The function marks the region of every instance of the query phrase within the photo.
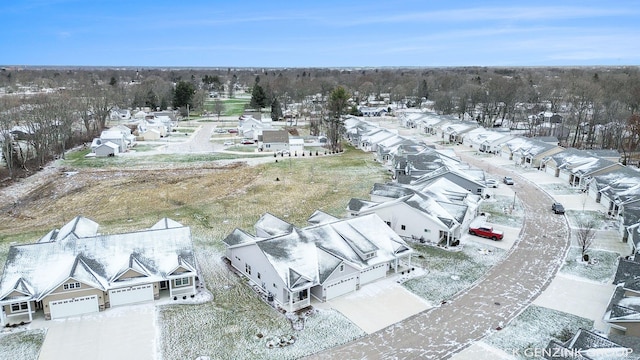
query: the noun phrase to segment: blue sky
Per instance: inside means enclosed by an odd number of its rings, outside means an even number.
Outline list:
[[[343,67],[420,66],[551,66],[578,65],[640,65],[640,1],[547,1],[436,1],[390,0],[350,1],[346,0],[298,1],[219,1],[189,0],[184,1],[146,0],[7,0],[0,5],[1,65],[219,67]]]

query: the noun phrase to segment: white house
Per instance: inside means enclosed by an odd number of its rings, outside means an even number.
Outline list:
[[[304,139],[300,138],[290,138],[289,141],[289,149],[290,153],[294,153],[300,154],[304,153]]]
[[[291,232],[266,238],[259,238],[238,229],[235,230],[223,240],[226,246],[226,257],[234,268],[263,290],[277,306],[290,312],[307,307],[311,304],[311,295],[323,302],[357,290],[363,285],[385,277],[388,271],[398,271],[403,266],[410,266],[410,257],[413,250],[375,214],[344,220],[333,220],[328,216],[320,216],[314,212],[314,219],[322,218],[315,224],[301,229],[292,227]]]
[[[117,155],[119,152],[119,146],[111,141],[107,141],[107,142],[99,144],[93,148],[93,154],[94,152],[96,157],[108,157]]]
[[[348,214],[355,217],[375,213],[394,231],[402,237],[416,239],[427,242],[449,245],[454,243],[461,238],[463,231],[462,225],[468,212],[468,206],[462,203],[456,203],[437,198],[432,194],[414,192],[414,193],[394,200],[378,203],[352,198],[347,207]]]
[[[196,293],[198,270],[191,240],[191,229],[169,219],[163,219],[148,229],[129,233],[107,235],[98,233],[98,224],[84,217],[77,217],[61,228],[50,232],[34,244],[10,246],[0,283],[0,303],[2,324],[22,319],[31,321],[35,312],[43,312],[45,319],[55,319],[102,311],[109,307],[121,306],[159,299],[162,292],[173,298],[190,296]]]

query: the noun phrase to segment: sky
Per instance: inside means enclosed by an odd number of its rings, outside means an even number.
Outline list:
[[[0,49],[0,65],[65,66],[236,67],[409,67],[478,66],[615,66],[640,65],[640,0],[582,1],[543,0],[533,1],[494,1],[378,0],[360,1],[338,0],[307,1],[201,0],[176,1],[160,0],[5,0],[0,6]]]

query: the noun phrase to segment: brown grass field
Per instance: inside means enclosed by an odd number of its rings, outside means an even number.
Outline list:
[[[74,167],[72,161],[63,162],[38,181],[24,180],[22,186],[4,189],[12,192],[17,201],[0,196],[0,255],[3,259],[9,244],[33,242],[54,228],[59,228],[77,215],[82,215],[100,223],[100,233],[113,233],[139,230],[151,226],[164,216],[193,227],[195,242],[221,239],[237,227],[252,231],[253,225],[263,213],[268,212],[298,226],[305,226],[307,218],[316,208],[341,217],[350,197],[367,198],[373,183],[387,181],[388,175],[378,163],[373,162],[371,155],[354,149],[349,149],[342,154],[291,159],[285,157],[266,164],[249,166],[242,162],[222,165],[214,161],[159,162],[154,166],[149,166],[148,161],[141,158],[129,158],[124,168],[120,161],[117,168],[106,166],[98,168]],[[219,250],[220,241],[213,241]],[[78,172],[68,177],[67,172]]]

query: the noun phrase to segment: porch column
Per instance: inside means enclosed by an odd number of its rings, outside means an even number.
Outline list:
[[[170,279],[168,279],[169,290],[170,292],[170,297],[173,297],[173,283],[172,285],[173,281]]]
[[[293,307],[293,293],[290,292],[289,301],[289,305],[287,311],[291,311],[291,310]]]
[[[29,317],[29,321],[30,323],[33,319],[32,311],[31,306],[31,301],[27,301],[28,313]]]
[[[4,310],[4,306],[5,304],[0,303],[0,324],[3,328],[6,324],[6,315]]]

